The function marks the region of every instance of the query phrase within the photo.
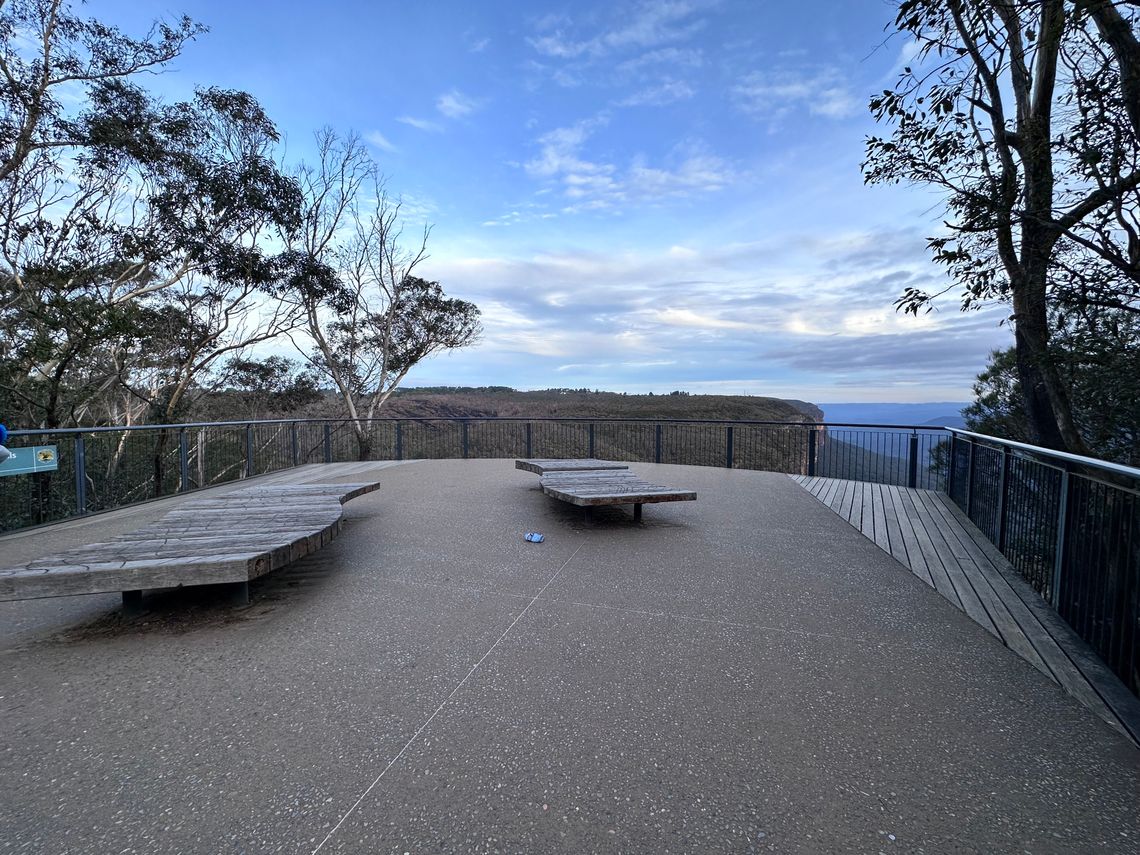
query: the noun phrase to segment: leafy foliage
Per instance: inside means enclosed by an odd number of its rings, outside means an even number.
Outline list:
[[[1140,313],[1140,43],[1136,40],[1137,9],[1099,0],[899,0],[896,28],[918,45],[913,65],[904,68],[896,85],[870,101],[874,117],[893,126],[891,136],[868,138],[863,174],[872,183],[912,182],[934,186],[946,194],[946,232],[928,239],[934,259],[946,267],[966,309],[993,300],[1010,304],[1016,337],[1016,362],[1029,437],[1035,442],[1076,451],[1087,450],[1073,413],[1072,391],[1058,367],[1050,322],[1059,309],[1111,308],[1126,313]],[[927,309],[937,295],[911,288],[897,302],[910,313]]]

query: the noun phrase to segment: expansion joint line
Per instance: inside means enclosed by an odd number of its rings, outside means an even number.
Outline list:
[[[402,757],[445,707],[495,650],[535,603],[573,560],[583,546],[579,545],[574,551],[519,613],[503,632],[417,730],[402,748],[389,762],[376,778],[342,816],[336,824],[312,851],[312,855],[316,855],[377,786],[385,775]]]

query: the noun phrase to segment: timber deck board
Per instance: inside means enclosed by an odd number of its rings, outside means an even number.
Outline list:
[[[940,492],[809,476],[789,476],[949,601],[1116,729],[1140,745],[1140,702],[1088,646],[1016,571],[998,550],[948,497]]]

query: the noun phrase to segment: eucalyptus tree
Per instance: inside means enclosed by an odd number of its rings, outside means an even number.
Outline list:
[[[293,340],[311,367],[337,390],[355,437],[360,459],[367,459],[372,451],[373,434],[370,422],[414,366],[434,353],[466,347],[480,335],[479,310],[473,303],[447,296],[439,283],[414,275],[427,256],[428,226],[408,243],[404,239],[400,202],[389,199],[377,169],[355,136],[341,137],[326,129],[317,134],[318,162],[298,169],[297,178],[305,197],[303,220],[295,245],[311,259],[312,280],[298,283],[297,298],[305,313],[304,335]]]
[[[67,0],[0,0],[0,183],[12,177],[37,153],[68,150],[87,145],[97,138],[106,142],[118,134],[118,118],[132,114],[142,94],[135,81],[143,73],[160,69],[180,54],[186,44],[205,30],[186,16],[173,23],[157,21],[143,38],[131,37],[104,23],[76,15]],[[66,102],[82,102],[84,109],[68,110]]]
[[[72,153],[67,169],[41,168],[1,203],[0,253],[5,265],[0,320],[11,350],[0,384],[27,408],[31,422],[51,427],[92,412],[93,397],[106,392],[110,378],[130,392],[127,411],[141,420],[170,421],[185,409],[186,397],[206,373],[226,357],[280,334],[301,318],[296,309],[276,299],[283,283],[297,275],[295,256],[270,250],[266,239],[299,226],[300,194],[295,183],[277,169],[272,156],[278,132],[249,94],[207,88],[190,101],[169,105],[146,99],[113,143],[98,140]]]
[[[895,86],[870,101],[874,116],[894,126],[890,136],[869,138],[863,170],[868,182],[913,182],[938,187],[946,198],[946,232],[928,240],[935,260],[946,267],[967,308],[995,300],[1009,303],[1015,336],[1015,360],[1030,440],[1050,447],[1078,452],[1088,450],[1074,413],[1073,388],[1058,362],[1051,320],[1075,309],[1107,308],[1128,314],[1140,311],[1140,47],[1137,37],[1138,6],[1106,0],[899,0],[896,27],[917,46],[913,63],[904,69]],[[911,288],[898,301],[906,311],[919,312],[937,295]]]

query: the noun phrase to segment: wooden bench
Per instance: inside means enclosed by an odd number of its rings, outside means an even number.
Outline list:
[[[262,486],[186,501],[149,525],[106,542],[91,544],[37,559],[21,567],[0,570],[0,601],[99,593],[122,592],[125,605],[138,606],[144,589],[230,583],[236,602],[248,602],[248,582],[317,551],[340,533],[344,502],[378,489],[378,482],[365,483]]]
[[[553,472],[571,472],[617,470],[628,470],[628,464],[596,459],[516,459],[515,464],[517,469],[528,471],[541,475]]]
[[[540,470],[519,464],[545,464],[539,481],[545,495],[583,507],[602,505],[632,504],[634,508],[634,521],[640,521],[642,517],[642,505],[646,503],[696,500],[697,496],[694,491],[676,489],[650,483],[640,478],[621,464],[611,464],[605,467],[590,466],[607,462],[593,460],[529,461],[518,460],[515,467],[536,471]]]

